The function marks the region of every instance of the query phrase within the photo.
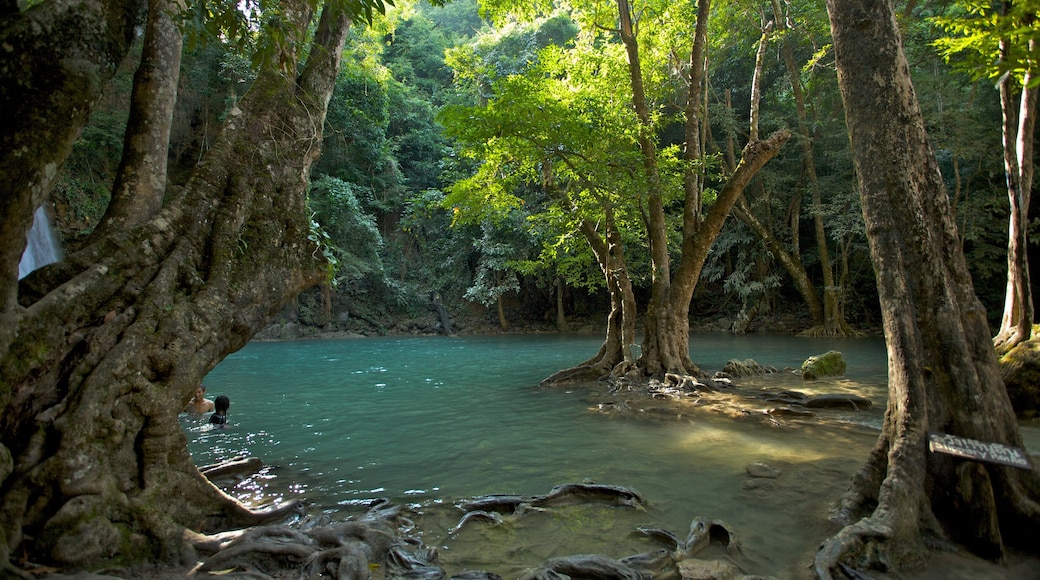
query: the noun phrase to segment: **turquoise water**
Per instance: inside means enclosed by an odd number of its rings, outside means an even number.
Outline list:
[[[727,360],[752,358],[763,364],[797,368],[805,357],[834,349],[842,351],[849,368],[843,380],[813,383],[812,389],[856,391],[878,402],[870,412],[835,416],[810,427],[771,427],[759,421],[736,421],[708,414],[663,421],[590,413],[589,390],[583,387],[539,389],[537,383],[554,371],[579,363],[596,352],[602,337],[578,335],[377,338],[250,344],[221,363],[206,379],[209,397],[230,396],[229,429],[215,430],[182,414],[192,456],[200,466],[242,454],[261,457],[267,468],[231,492],[249,504],[284,498],[304,498],[311,512],[353,513],[367,500],[381,497],[416,505],[428,544],[439,546],[445,568],[483,568],[510,576],[551,556],[596,552],[621,557],[658,548],[632,532],[637,524],[670,529],[682,536],[693,517],[721,518],[744,543],[744,563],[749,573],[795,575],[820,540],[834,530],[826,520],[827,503],[839,496],[873,444],[884,404],[887,359],[882,339],[811,339],[754,335],[712,335],[690,337],[692,357],[703,369],[720,369]],[[554,485],[585,480],[634,487],[648,500],[644,509],[581,506],[530,516],[493,529],[479,523],[450,538],[445,532],[462,516],[450,503],[461,498],[493,493],[544,494]],[[763,460],[781,468],[783,475],[764,488],[747,489],[746,464]]]

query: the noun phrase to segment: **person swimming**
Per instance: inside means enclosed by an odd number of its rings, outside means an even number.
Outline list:
[[[228,396],[217,396],[214,403],[215,411],[208,422],[218,427],[223,428],[227,427],[227,413],[230,404]]]
[[[214,410],[214,401],[205,398],[207,388],[204,384],[200,384],[196,389],[193,398],[188,402],[183,411],[198,414],[209,412]]]

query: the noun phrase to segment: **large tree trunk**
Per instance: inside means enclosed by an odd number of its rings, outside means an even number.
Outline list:
[[[17,304],[18,266],[35,209],[43,203],[63,162],[88,121],[93,104],[100,98],[102,87],[128,52],[144,3],[98,0],[56,0],[40,3],[22,12],[16,10],[4,13],[0,22],[0,53],[0,106],[4,118],[0,138],[0,240],[0,354],[5,353],[15,334],[20,310]],[[76,55],[75,61],[69,62],[68,55]]]
[[[241,347],[296,293],[322,279],[321,255],[307,238],[310,226],[304,196],[309,170],[319,151],[326,108],[335,80],[350,20],[336,3],[327,3],[310,47],[304,34],[314,14],[309,2],[301,0],[281,4],[281,42],[272,46],[249,92],[231,113],[222,137],[207,154],[179,197],[169,202],[156,216],[127,231],[113,231],[54,266],[29,277],[9,318],[15,326],[8,347],[2,350],[0,448],[0,523],[5,547],[26,552],[34,560],[81,567],[118,557],[126,561],[180,560],[182,531],[252,523],[273,514],[254,514],[209,484],[192,464],[176,415],[196,385],[223,357]],[[74,66],[74,59],[54,58],[53,62]],[[22,136],[4,134],[4,144]],[[0,85],[6,87],[18,79],[4,78]]]
[[[752,95],[751,118],[751,139],[742,151],[740,159],[705,216],[701,215],[701,189],[690,188],[692,180],[686,179],[683,221],[683,238],[679,263],[671,276],[658,278],[655,273],[650,308],[647,315],[644,342],[639,364],[642,371],[649,375],[660,375],[668,373],[697,375],[701,371],[691,360],[689,350],[689,312],[691,301],[710,249],[732,209],[750,181],[766,163],[775,156],[790,137],[787,130],[777,131],[762,141],[758,137],[758,105],[760,84],[756,80]],[[700,126],[700,82],[704,74],[705,60],[702,56],[707,36],[707,20],[710,9],[709,0],[700,0],[691,63],[687,115],[694,114],[695,118],[687,118],[686,138],[695,140],[686,143],[686,148],[701,151],[699,130],[691,130],[689,125]],[[648,225],[649,229],[660,228],[657,232],[651,231],[651,237],[665,239],[663,209],[659,219],[652,217],[656,207],[650,203],[651,218]],[[761,77],[765,49],[770,31],[768,27],[761,38],[756,65],[756,78]],[[629,49],[630,60],[636,51]]]
[[[927,546],[953,539],[988,557],[1000,558],[1005,542],[1031,542],[1040,524],[1040,476],[1035,469],[1020,469],[970,461],[928,451],[928,433],[944,433],[1021,448],[1024,444],[1001,378],[982,305],[975,295],[944,185],[926,135],[903,50],[891,0],[827,0],[838,72],[861,193],[864,216],[878,283],[889,361],[889,403],[879,441],[841,502],[838,516],[847,526],[822,545],[815,558],[814,572],[822,578],[843,577],[842,567],[894,570],[925,558]]]
[[[776,155],[791,135],[787,130],[780,130],[764,140],[748,143],[734,172],[727,180],[700,226],[694,232],[686,232],[680,262],[665,293],[664,305],[648,312],[643,349],[640,366],[647,374],[656,375],[665,373],[698,374],[699,370],[689,358],[689,310],[692,297],[712,244],[718,235],[737,199],[757,172]]]

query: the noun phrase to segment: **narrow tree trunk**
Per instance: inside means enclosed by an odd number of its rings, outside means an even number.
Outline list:
[[[589,220],[583,220],[580,227],[604,274],[611,304],[607,319],[605,339],[595,356],[574,367],[559,371],[542,381],[541,385],[554,385],[580,381],[594,381],[608,374],[620,374],[631,369],[635,362],[634,349],[635,341],[636,303],[631,281],[627,269],[620,235],[614,223],[613,212],[606,206],[603,227],[605,231],[601,234],[594,223]]]
[[[758,220],[746,205],[738,202],[733,208],[733,212],[736,217],[750,227],[753,232],[759,237],[788,273],[792,281],[805,302],[815,327],[823,324],[823,307],[815,287],[799,256],[788,251],[785,245],[762,223]]]
[[[558,332],[567,332],[568,328],[568,323],[564,306],[564,300],[565,282],[562,276],[557,275],[555,283],[556,291],[556,324]]]
[[[505,306],[503,303],[502,296],[500,293],[497,299],[495,299],[495,309],[498,313],[498,326],[504,334],[510,332],[510,321],[505,318]]]
[[[814,139],[806,111],[805,96],[801,80],[801,71],[795,62],[790,39],[785,39],[781,49],[782,55],[789,77],[795,102],[803,161],[805,184],[809,191],[813,206],[813,222],[823,280],[823,319],[813,328],[803,333],[814,336],[843,336],[855,334],[844,319],[841,299],[842,289],[835,281],[829,249],[829,242],[824,221],[822,196],[819,187],[813,147]],[[777,0],[772,0],[773,12],[781,30],[785,30],[787,20],[784,16]]]
[[[941,175],[929,144],[906,62],[891,0],[827,0],[838,74],[861,193],[864,216],[878,283],[889,361],[889,401],[882,432],[874,449],[843,498],[837,515],[847,525],[819,548],[813,570],[822,578],[844,577],[843,567],[892,570],[921,561],[927,546],[953,539],[989,557],[1000,557],[1005,542],[1029,542],[1040,526],[1040,475],[1035,471],[972,462],[928,451],[928,433],[943,433],[1022,448],[1022,437],[1002,383],[983,308],[974,293]]]
[[[797,252],[799,235],[798,230],[801,194],[797,191],[792,195],[791,208],[791,235],[793,251],[789,250],[762,221],[755,216],[743,194],[733,208],[734,215],[748,226],[769,249],[792,278],[793,283],[805,302],[815,327],[822,327],[824,322],[824,306]],[[731,174],[735,170],[735,156],[732,138],[729,137],[726,156]],[[802,129],[801,117],[804,116],[804,98],[799,84],[794,92],[796,97],[796,107],[801,104],[800,117],[800,129]],[[783,31],[785,21],[776,1],[774,0],[774,14]],[[783,48],[786,61],[793,65],[794,60],[786,40]],[[801,132],[804,159],[806,144],[809,137],[806,131]],[[728,111],[732,111],[732,104],[727,90],[725,104]],[[801,82],[798,78],[792,76],[792,82]],[[810,141],[808,146],[810,159],[812,146]],[[757,123],[757,114],[752,122]]]
[[[1030,87],[1033,77],[1028,72],[1023,80],[1024,87],[1019,94],[1017,106],[1015,102],[1016,80],[1009,74],[1004,76],[998,85],[1003,116],[1002,131],[1006,181],[1009,204],[1008,254],[1008,269],[1004,308],[1000,327],[993,341],[999,353],[1007,352],[1018,344],[1031,338],[1034,307],[1032,303],[1028,261],[1028,217],[1033,177],[1033,140],[1037,102],[1037,97],[1040,87]],[[1004,41],[1002,45],[1002,52],[1008,49]],[[1031,40],[1030,49],[1035,46]]]
[[[0,473],[0,520],[7,545],[39,561],[81,567],[118,558],[126,562],[180,560],[182,531],[251,524],[273,514],[254,514],[207,482],[192,463],[176,416],[201,378],[225,356],[243,346],[295,293],[320,281],[324,273],[311,242],[304,195],[310,168],[319,153],[323,123],[350,21],[336,3],[327,4],[309,47],[304,36],[313,13],[306,0],[281,4],[281,43],[271,48],[253,86],[183,190],[153,218],[126,232],[112,232],[71,256],[55,270],[53,289],[16,312],[16,336],[0,361],[0,382],[3,386],[0,452],[11,459]]]

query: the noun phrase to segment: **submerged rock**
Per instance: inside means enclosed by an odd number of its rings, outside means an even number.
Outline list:
[[[758,478],[775,479],[779,477],[781,473],[779,469],[762,462],[756,462],[746,466],[745,470],[752,478]]]
[[[808,408],[825,409],[840,408],[854,410],[858,410],[871,407],[873,403],[868,399],[857,395],[847,394],[821,394],[809,398],[803,405]]]
[[[721,560],[700,560],[692,559],[682,561],[678,563],[678,567],[680,575],[683,580],[727,580],[742,577],[743,573],[734,564]]]

